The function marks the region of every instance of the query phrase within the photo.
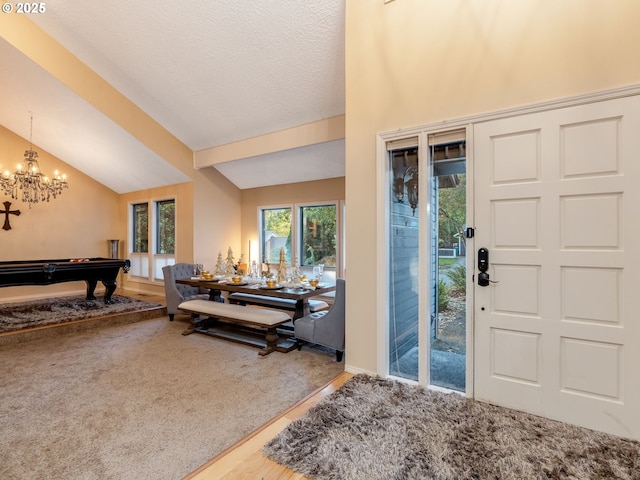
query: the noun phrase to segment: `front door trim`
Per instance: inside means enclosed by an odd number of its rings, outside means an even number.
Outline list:
[[[377,247],[376,264],[376,294],[377,316],[376,320],[377,340],[377,373],[385,377],[389,375],[388,362],[389,351],[388,342],[389,335],[388,318],[389,305],[387,291],[389,249],[387,224],[388,186],[387,142],[413,136],[421,137],[421,145],[428,134],[462,128],[467,128],[467,178],[474,178],[473,145],[473,125],[478,123],[575,106],[640,95],[640,83],[630,85],[574,96],[503,109],[446,121],[428,123],[418,126],[381,132],[376,135],[376,160],[377,220],[376,243]],[[474,349],[472,340],[474,333],[472,318],[467,324],[467,375],[466,396],[474,397],[473,366]],[[467,196],[467,212],[474,212],[472,203],[474,197],[473,182],[469,182]],[[474,310],[473,295],[468,293],[467,315],[470,316]],[[475,252],[474,239],[469,239],[468,252]],[[473,292],[473,282],[468,287],[467,292]]]

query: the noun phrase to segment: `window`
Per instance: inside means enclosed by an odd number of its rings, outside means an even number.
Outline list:
[[[291,214],[292,208],[270,208],[261,210],[262,238],[262,255],[263,263],[279,263],[280,259],[280,252],[283,246],[285,249],[286,263],[291,263],[291,230]]]
[[[158,223],[156,231],[157,231],[156,246],[156,253],[161,254],[175,254],[175,199],[156,202],[157,216],[156,216]]]
[[[163,281],[162,267],[175,263],[175,199],[164,199],[156,201],[132,204],[130,212],[130,238],[131,250],[129,255],[131,262],[130,275],[151,281]],[[149,238],[153,240],[152,244],[149,243]]]
[[[262,262],[277,265],[280,261],[280,251],[284,248],[286,264],[291,264],[294,256],[297,260],[298,266],[305,267],[322,264],[330,268],[337,268],[339,264],[339,247],[342,243],[339,234],[340,216],[337,201],[326,203],[302,204],[284,206],[264,207],[259,210],[261,258]]]
[[[140,253],[148,253],[148,229],[149,221],[148,203],[141,203],[132,205],[133,227],[133,239],[132,243],[133,247],[133,252]]]
[[[336,229],[337,225],[336,218],[336,205],[322,205],[320,206],[306,206],[300,207],[301,226],[301,255],[300,257],[302,266],[310,266],[321,264],[332,267],[336,267],[336,246],[337,240]]]

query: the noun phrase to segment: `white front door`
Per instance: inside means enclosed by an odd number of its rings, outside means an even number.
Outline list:
[[[474,293],[474,395],[477,399],[627,437],[640,438],[640,97],[633,96],[474,124],[473,136],[475,248],[488,248],[490,285],[479,286],[476,265]]]

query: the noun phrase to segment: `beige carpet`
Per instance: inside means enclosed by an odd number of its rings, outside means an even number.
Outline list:
[[[0,450],[2,454],[0,476],[3,480],[44,479],[87,480],[128,479],[179,480],[247,434],[330,380],[343,370],[343,363],[336,363],[334,352],[310,347],[284,354],[276,352],[264,358],[259,356],[257,349],[197,334],[181,336],[186,324],[180,321],[169,322],[165,317],[131,324],[107,327],[0,346],[0,392]]]

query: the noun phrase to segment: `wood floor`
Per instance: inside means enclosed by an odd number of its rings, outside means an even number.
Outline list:
[[[262,455],[261,450],[264,444],[276,435],[292,422],[300,417],[313,406],[344,384],[352,375],[344,371],[330,383],[286,411],[281,415],[237,443],[183,479],[184,480],[240,480],[244,479],[261,480],[304,480],[306,477],[269,460]]]
[[[261,450],[264,444],[276,435],[292,422],[300,417],[316,404],[343,385],[352,375],[344,371],[330,383],[296,404],[279,416],[235,444],[187,476],[182,480],[306,480],[306,477],[269,460],[262,455]],[[164,297],[160,296],[140,295],[130,292],[126,292],[127,296],[139,298],[164,304]]]

